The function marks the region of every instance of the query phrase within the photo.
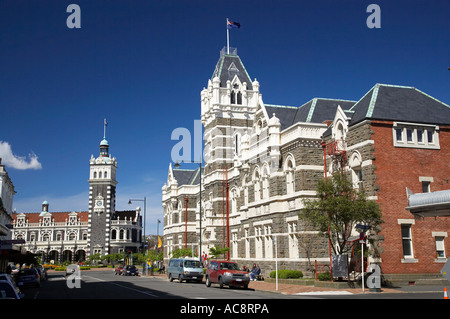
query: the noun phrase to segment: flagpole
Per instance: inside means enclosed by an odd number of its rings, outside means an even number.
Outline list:
[[[229,32],[228,21],[228,17],[227,20],[227,24],[226,22],[227,26],[226,26],[227,28],[227,53],[229,56]]]
[[[106,137],[106,119],[104,119],[104,140]]]

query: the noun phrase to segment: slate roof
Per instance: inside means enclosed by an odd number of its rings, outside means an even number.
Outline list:
[[[217,76],[220,80],[220,87],[226,87],[228,80],[232,81],[236,74],[241,82],[242,83],[247,82],[247,89],[252,90],[252,82],[241,60],[238,55],[232,54],[221,54],[221,55],[217,63],[213,74],[211,80]]]
[[[199,168],[195,169],[173,169],[173,174],[175,179],[177,180],[178,186],[185,185],[196,185],[200,183],[200,179]]]
[[[352,107],[355,103],[355,101],[342,100],[336,99],[315,98],[299,107],[291,106],[283,106],[267,104],[265,106],[269,118],[271,118],[273,113],[279,118],[281,125],[281,131],[299,122],[314,123],[322,123],[328,120],[333,120],[338,106],[339,104],[343,110]]]
[[[400,86],[383,84],[377,84],[356,103],[352,107],[347,110],[351,112],[351,119],[350,126],[367,119],[398,121],[428,124],[443,125],[450,124],[450,107],[444,103],[413,87]]]

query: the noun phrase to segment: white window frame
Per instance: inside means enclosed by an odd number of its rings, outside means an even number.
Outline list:
[[[430,125],[414,123],[400,122],[394,122],[392,130],[393,134],[393,143],[394,147],[416,148],[433,149],[440,149],[439,140],[439,126],[435,125]],[[419,142],[418,133],[420,130],[422,133],[422,140],[423,141]],[[397,130],[401,130],[401,139],[397,139]],[[430,131],[432,134],[432,140],[430,143],[428,140],[428,135]],[[412,131],[411,132],[411,140],[408,140],[408,130]]]

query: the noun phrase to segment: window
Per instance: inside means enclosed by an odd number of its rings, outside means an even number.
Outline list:
[[[396,141],[400,142],[401,140],[402,142],[402,129],[395,129],[396,137]]]
[[[428,181],[422,181],[422,191],[423,193],[427,193],[430,192],[430,182]]]
[[[435,143],[433,142],[434,138],[433,140],[433,135],[434,135],[432,131],[428,130],[427,131],[427,139],[429,144]]]
[[[439,142],[439,126],[421,124],[394,122],[393,127],[393,138],[395,147],[421,148],[430,149],[440,149]]]
[[[291,159],[288,159],[286,173],[286,186],[287,194],[295,193],[294,192],[295,188],[294,181],[295,183],[295,178],[294,174],[295,174],[294,168]]]
[[[444,237],[442,236],[437,236],[435,237],[436,249],[436,257],[439,258],[446,258],[445,253]]]
[[[417,142],[419,143],[423,143],[423,130],[421,129],[417,129]]]
[[[406,129],[407,137],[407,141],[409,142],[413,142],[413,130],[411,129]]]
[[[403,252],[403,256],[406,258],[413,258],[412,240],[411,233],[411,225],[409,224],[402,224],[401,227],[402,242]]]

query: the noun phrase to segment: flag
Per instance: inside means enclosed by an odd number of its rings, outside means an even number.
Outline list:
[[[235,28],[240,28],[240,23],[236,22],[227,21],[227,27],[228,29]]]
[[[158,246],[156,247],[160,248],[162,246],[162,242],[160,236],[158,236]]]
[[[105,118],[104,121],[104,125],[107,126],[107,122]]]

